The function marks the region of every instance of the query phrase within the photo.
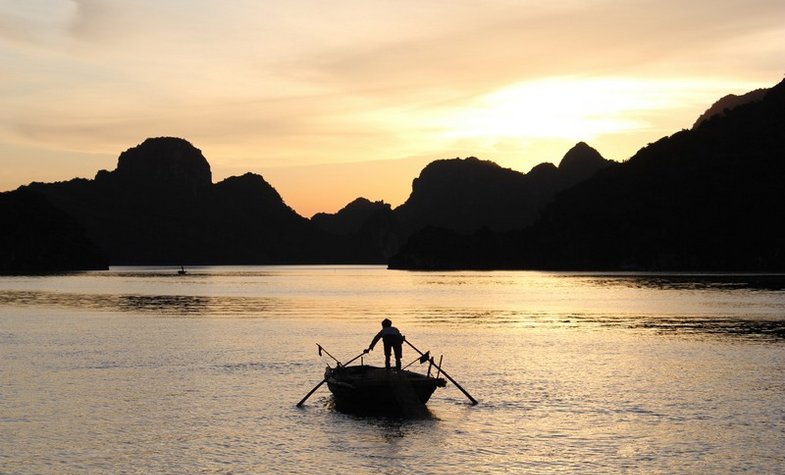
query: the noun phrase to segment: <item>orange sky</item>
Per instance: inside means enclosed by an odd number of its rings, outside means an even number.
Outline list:
[[[557,162],[576,141],[586,141],[608,158],[624,161],[643,145],[692,125],[696,117],[721,96],[777,84],[785,71],[785,1],[769,0],[552,1],[500,0],[447,2],[442,0],[305,1],[111,0],[0,0],[0,192],[34,181],[52,181],[93,176],[98,169],[115,169],[118,154],[152,136],[181,136],[202,150],[212,167],[214,181],[249,171],[262,174],[301,215],[336,211],[358,196],[399,205],[409,194],[412,180],[430,160],[474,155],[526,173],[541,161]]]

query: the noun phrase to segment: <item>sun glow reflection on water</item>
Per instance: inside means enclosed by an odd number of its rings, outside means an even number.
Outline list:
[[[516,272],[408,273],[373,267],[298,267],[222,268],[194,268],[181,278],[168,269],[124,268],[104,272],[54,276],[0,278],[0,447],[0,472],[268,472],[438,473],[569,472],[772,472],[784,466],[785,426],[785,297],[779,276],[676,276],[559,274]],[[389,316],[416,346],[444,356],[444,367],[481,402],[473,408],[453,385],[437,391],[429,404],[430,418],[413,420],[353,416],[334,411],[327,389],[318,390],[301,410],[293,405],[319,381],[328,358],[315,355],[317,341],[343,362],[357,355],[368,343],[382,317]],[[378,350],[365,357],[367,363],[380,364]],[[405,350],[406,363],[417,356]]]

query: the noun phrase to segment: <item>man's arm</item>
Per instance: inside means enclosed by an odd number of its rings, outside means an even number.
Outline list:
[[[381,332],[380,332],[376,334],[372,340],[367,350],[369,351],[373,350],[374,347],[381,337]]]

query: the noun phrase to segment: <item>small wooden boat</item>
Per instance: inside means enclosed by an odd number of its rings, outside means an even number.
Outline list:
[[[446,384],[446,380],[406,370],[389,370],[374,366],[365,365],[349,366],[327,367],[324,379],[334,396],[336,407],[351,410],[402,410],[407,411],[414,407],[425,405],[438,386],[443,388]]]
[[[405,370],[393,370],[363,364],[350,366],[350,364],[368,353],[367,349],[354,358],[343,364],[324,349],[321,345],[317,344],[319,355],[326,354],[336,362],[335,368],[328,366],[325,371],[324,378],[295,405],[300,408],[312,394],[325,383],[333,394],[336,408],[342,411],[372,413],[401,412],[405,415],[421,416],[428,414],[425,405],[437,387],[447,386],[445,379],[430,376],[431,368],[436,368],[441,375],[453,384],[476,406],[477,401],[441,367],[441,358],[438,365],[428,351],[424,353],[407,340],[403,341],[420,355],[419,363],[430,362],[427,375]]]

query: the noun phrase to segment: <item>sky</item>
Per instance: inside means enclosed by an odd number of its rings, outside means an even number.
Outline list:
[[[99,169],[115,170],[119,153],[154,136],[184,137],[201,150],[211,166],[214,182],[247,172],[260,173],[298,213],[335,212],[359,196],[397,206],[409,196],[412,181],[426,164],[437,159],[476,156],[525,173],[541,162],[557,163],[576,142],[585,141],[607,158],[623,162],[648,143],[692,126],[696,118],[721,96],[776,85],[785,75],[785,3],[781,0],[548,0],[319,0],[0,0],[0,192],[34,181],[51,182],[78,177],[93,178]]]

